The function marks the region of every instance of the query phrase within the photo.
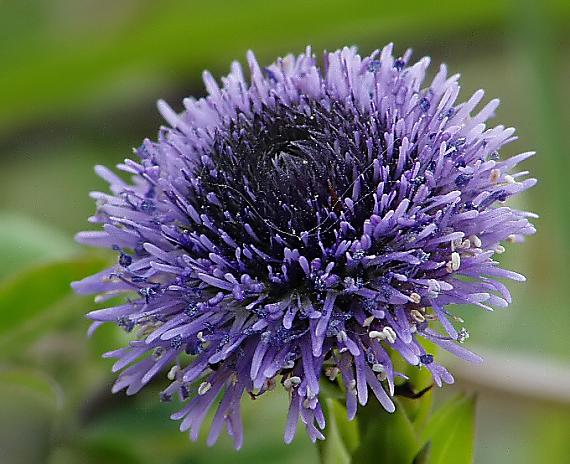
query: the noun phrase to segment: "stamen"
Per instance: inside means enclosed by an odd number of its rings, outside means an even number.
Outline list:
[[[420,323],[424,322],[425,321],[425,317],[419,310],[415,309],[413,309],[410,313],[411,317],[416,321]]]
[[[376,363],[372,365],[372,368],[373,372],[377,373],[381,373],[385,372],[385,369],[383,365],[379,363]]]
[[[476,248],[480,248],[482,244],[481,240],[480,239],[477,235],[471,235],[470,234],[469,239],[473,244]]]
[[[396,342],[397,336],[396,332],[390,327],[389,328],[388,326],[383,329],[383,332],[387,341],[392,344]]]
[[[386,326],[382,331],[375,330],[371,330],[368,334],[369,337],[375,340],[387,340],[391,343],[395,343],[398,337],[394,331],[395,330],[391,327]]]
[[[175,380],[175,379],[177,375],[180,370],[180,368],[178,365],[174,365],[169,371],[167,375],[168,380],[172,380],[171,381]]]
[[[470,335],[466,328],[464,327],[462,327],[459,332],[458,335],[458,339],[457,339],[459,343],[464,343],[468,338],[469,340]]]
[[[300,377],[296,376],[292,376],[284,380],[283,383],[285,390],[289,391],[293,388],[301,384],[302,381]]]
[[[199,394],[201,396],[205,394],[210,390],[212,386],[210,382],[202,382],[198,388],[198,396]]]
[[[410,294],[409,299],[412,303],[419,304],[421,301],[421,297],[418,293],[414,292]]]
[[[372,339],[381,340],[385,340],[386,338],[385,334],[381,331],[375,331],[375,330],[369,332],[369,337]]]
[[[451,255],[451,267],[452,271],[456,271],[460,268],[461,260],[459,253],[455,252],[454,251]]]
[[[340,331],[337,335],[337,340],[340,342],[344,343],[347,341],[348,337],[347,338],[347,333],[343,330],[344,331]]]

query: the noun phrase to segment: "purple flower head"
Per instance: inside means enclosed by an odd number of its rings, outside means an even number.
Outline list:
[[[535,231],[528,219],[534,215],[508,207],[504,201],[534,185],[535,181],[511,170],[532,152],[504,159],[498,154],[502,146],[514,140],[514,129],[484,125],[499,104],[495,99],[475,113],[484,91],[478,91],[466,102],[458,104],[458,75],[449,77],[443,64],[429,86],[424,83],[429,58],[410,65],[410,51],[394,59],[391,45],[362,58],[352,47],[325,54],[320,65],[310,49],[297,57],[289,55],[264,68],[248,53],[249,79],[237,62],[219,86],[209,73],[203,73],[208,97],[184,100],[185,111],[178,115],[162,101],[158,107],[171,127],[162,127],[157,142],[146,140],[136,151],[137,161],[128,159],[117,168],[133,176],[128,183],[101,166],[96,172],[110,184],[111,194],[92,193],[99,205],[92,222],[104,225],[102,231],[79,233],[78,242],[117,250],[117,265],[73,285],[79,293],[99,294],[101,300],[125,293],[125,303],[89,313],[96,326],[109,321],[134,334],[129,345],[105,355],[118,359],[113,369],[121,372],[113,390],[135,394],[156,375],[166,371],[170,384],[160,395],[164,401],[177,394],[187,404],[174,416],[194,440],[209,409],[216,409],[207,442],[214,443],[224,426],[240,448],[242,441],[240,402],[245,393],[255,397],[278,387],[289,391],[290,405],[284,441],[291,442],[300,416],[312,440],[321,439],[325,421],[319,398],[319,379],[324,376],[345,386],[348,415],[352,418],[371,393],[387,411],[394,411],[394,354],[431,373],[437,386],[454,379],[419,342],[424,338],[468,361],[481,359],[460,345],[470,335],[451,312],[454,304],[472,304],[488,309],[507,306],[511,298],[501,278],[524,280],[520,274],[500,268],[493,256],[505,250],[500,243],[520,240]]]

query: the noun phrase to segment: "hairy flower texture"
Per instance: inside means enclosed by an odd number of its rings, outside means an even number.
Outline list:
[[[387,411],[394,411],[395,355],[430,372],[436,385],[453,382],[453,378],[419,342],[423,338],[468,361],[481,359],[460,345],[469,335],[449,309],[456,304],[471,304],[487,309],[507,306],[511,298],[501,278],[524,280],[520,274],[500,268],[493,255],[504,251],[502,242],[518,241],[535,230],[528,220],[534,215],[504,205],[508,199],[535,184],[525,173],[510,171],[533,153],[502,159],[498,150],[514,139],[514,129],[497,126],[487,130],[485,123],[499,104],[495,99],[473,114],[484,93],[478,90],[467,102],[458,103],[458,75],[449,77],[443,64],[428,87],[422,87],[429,62],[428,57],[409,65],[410,51],[395,60],[391,45],[364,58],[351,47],[325,54],[320,65],[310,49],[296,57],[290,55],[263,69],[248,53],[249,79],[236,62],[220,87],[208,72],[204,74],[208,97],[184,100],[185,111],[178,115],[162,101],[158,106],[170,126],[161,128],[157,142],[146,141],[135,151],[139,161],[127,160],[118,169],[133,175],[130,184],[101,166],[96,172],[109,183],[112,194],[92,193],[99,207],[91,222],[104,225],[102,231],[79,233],[79,242],[118,250],[118,264],[73,285],[79,293],[96,293],[101,301],[125,293],[125,303],[89,313],[96,326],[109,321],[137,334],[128,345],[105,355],[118,359],[113,370],[122,371],[113,389],[135,394],[156,375],[167,370],[170,383],[160,396],[166,401],[176,394],[187,403],[174,417],[194,440],[210,408],[216,409],[208,440],[212,444],[225,426],[239,448],[243,442],[239,406],[244,392],[255,398],[281,383],[291,397],[284,441],[291,442],[300,417],[312,440],[321,439],[325,421],[319,400],[319,380],[322,375],[344,384],[348,417],[352,418],[372,393]]]

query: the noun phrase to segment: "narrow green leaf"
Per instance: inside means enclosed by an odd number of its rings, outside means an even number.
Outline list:
[[[431,442],[427,442],[421,449],[414,458],[413,463],[411,464],[428,464],[429,460],[429,455],[431,448]]]
[[[347,411],[343,403],[337,401],[333,401],[333,405],[329,405],[335,423],[338,428],[339,432],[348,452],[351,453],[359,446],[360,439],[360,435],[357,421],[348,419]]]
[[[359,433],[356,421],[349,421],[345,407],[338,401],[328,396],[322,403],[324,410],[327,424],[325,440],[318,442],[318,446],[321,464],[348,464],[351,462],[350,455],[358,446],[359,442]]]
[[[403,407],[408,418],[413,425],[414,429],[418,432],[424,427],[432,409],[433,399],[433,390],[429,384],[425,387],[419,388],[414,387],[414,391],[421,395],[421,396],[414,398],[399,397],[398,400],[401,406]],[[429,390],[424,390],[429,387]]]
[[[475,409],[476,399],[474,395],[460,395],[444,405],[435,412],[421,433],[421,441],[424,446],[430,442],[429,464],[444,464],[448,463],[461,464],[473,463],[475,420]]]
[[[430,414],[432,408],[433,398],[433,392],[431,388],[433,385],[433,379],[431,374],[427,368],[410,365],[397,354],[395,352],[391,358],[396,360],[396,364],[395,369],[405,374],[409,379],[404,383],[408,388],[409,392],[418,396],[411,395],[410,397],[399,395],[399,401],[413,425],[416,431],[421,430]],[[426,352],[435,356],[438,351],[436,345],[422,338],[421,343]]]
[[[396,399],[396,410],[393,414],[387,412],[372,399],[368,405],[361,409],[358,416],[361,436],[360,445],[352,457],[352,464],[367,464],[371,463],[394,464],[410,464],[418,451],[418,441],[414,427],[401,403]]]

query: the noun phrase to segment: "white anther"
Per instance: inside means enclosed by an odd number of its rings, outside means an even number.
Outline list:
[[[414,292],[409,295],[409,299],[412,303],[419,304],[421,301],[421,297],[418,293]]]
[[[205,394],[210,390],[212,386],[210,382],[202,382],[198,388],[198,396],[199,394],[201,396]]]
[[[386,372],[385,371],[385,369],[383,365],[379,363],[376,363],[372,365],[372,368],[373,372],[378,373]]]
[[[480,248],[482,244],[481,240],[480,239],[477,235],[471,235],[470,234],[469,239],[473,245],[477,248]]]
[[[501,175],[501,171],[498,169],[492,169],[490,173],[490,182],[493,183],[497,183]]]
[[[464,239],[460,246],[461,249],[469,249],[471,246],[471,241],[468,239]]]
[[[392,344],[396,342],[397,336],[395,332],[392,328],[387,326],[383,330],[384,335],[388,342]]]
[[[283,385],[286,390],[289,390],[301,384],[301,378],[297,376],[293,376],[284,380]]]
[[[517,236],[514,234],[510,234],[506,239],[507,242],[511,243],[515,243],[517,240]]]
[[[463,343],[471,336],[465,327],[462,327],[458,334],[458,339],[457,339],[459,343]]]
[[[452,271],[457,271],[460,267],[461,263],[461,259],[459,253],[455,252],[454,251],[451,255],[451,267]]]
[[[428,291],[431,297],[437,297],[441,290],[441,286],[437,280],[433,279],[428,279]]]
[[[201,331],[197,333],[197,339],[201,342],[203,343],[207,341],[206,340],[203,335],[203,332]]]
[[[505,248],[501,245],[497,245],[495,248],[495,251],[497,254],[501,254],[505,252]]]
[[[374,330],[369,332],[369,337],[372,339],[383,340],[386,338],[385,334],[381,331],[376,331]]]
[[[504,181],[509,184],[512,184],[516,183],[516,182],[513,176],[509,175],[505,175],[504,177]]]
[[[295,362],[293,360],[289,360],[283,365],[283,369],[291,369],[295,366]]]
[[[303,403],[303,407],[306,409],[310,409],[310,401],[307,397],[306,399],[304,399]]]
[[[169,371],[167,375],[167,378],[172,381],[173,380],[175,379],[178,372],[179,372],[180,368],[178,365],[174,365]]]
[[[363,323],[363,327],[369,327],[374,320],[375,318],[374,316],[370,316],[366,318]]]
[[[297,376],[293,376],[289,378],[293,386],[297,386],[301,384],[301,378]]]
[[[410,312],[411,317],[417,322],[421,323],[425,321],[425,318],[423,314],[419,311],[415,309]]]
[[[346,332],[344,330],[337,333],[337,339],[339,342],[346,343],[346,342],[348,339]]]

